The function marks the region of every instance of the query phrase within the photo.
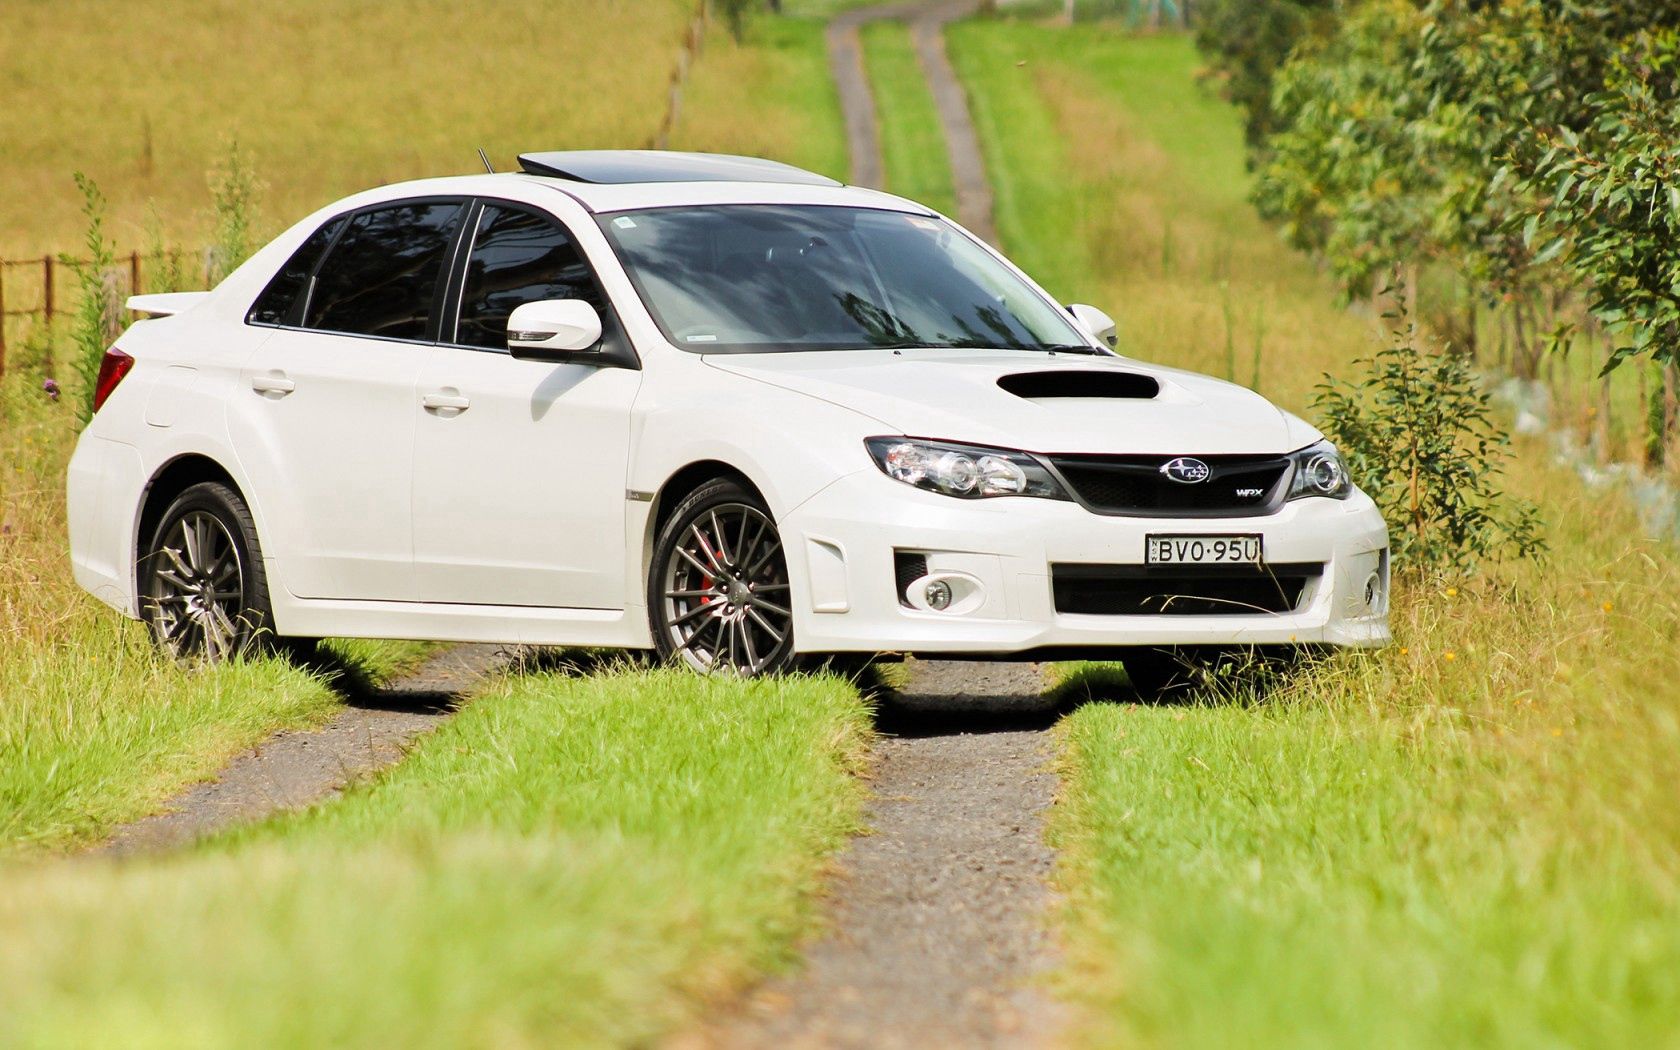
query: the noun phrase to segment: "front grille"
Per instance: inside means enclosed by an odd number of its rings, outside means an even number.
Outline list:
[[[1210,468],[1207,480],[1191,485],[1170,479],[1161,469],[1177,456],[1147,456],[1058,455],[1047,457],[1081,502],[1098,513],[1146,517],[1215,517],[1254,516],[1275,513],[1283,504],[1289,469],[1288,460],[1282,457],[1230,456],[1198,456]]]
[[[901,605],[910,606],[905,597],[906,590],[910,584],[928,574],[928,562],[925,554],[903,551],[895,551],[895,573],[898,599]]]
[[[1149,566],[1062,563],[1051,566],[1055,607],[1058,613],[1097,615],[1244,615],[1287,613],[1296,610],[1308,583],[1322,574],[1322,563],[1283,563],[1264,566]]]

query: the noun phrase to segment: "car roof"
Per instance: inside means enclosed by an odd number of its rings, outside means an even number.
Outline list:
[[[378,187],[345,199],[333,207],[359,206],[406,197],[437,194],[511,195],[533,200],[545,191],[565,194],[590,212],[605,213],[648,208],[743,204],[774,204],[859,207],[932,214],[926,206],[880,191],[843,184],[830,178],[778,162],[726,155],[634,150],[605,150],[522,154],[523,171],[424,179]]]
[[[657,150],[580,150],[520,154],[518,159],[521,169],[528,174],[554,177],[581,183],[614,185],[683,182],[743,182],[838,186],[842,184],[828,177],[776,161],[735,155]]]

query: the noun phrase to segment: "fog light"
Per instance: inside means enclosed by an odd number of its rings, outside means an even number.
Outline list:
[[[949,584],[943,580],[935,580],[928,583],[924,590],[924,599],[928,607],[936,611],[945,611],[950,605],[954,594]]]
[[[1384,597],[1382,576],[1379,572],[1373,572],[1366,579],[1364,589],[1364,600],[1367,607],[1374,612],[1381,612]]]

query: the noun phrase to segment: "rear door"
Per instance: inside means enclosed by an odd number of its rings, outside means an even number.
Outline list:
[[[409,200],[370,207],[328,223],[281,273],[252,310],[251,323],[274,325],[276,331],[250,357],[240,380],[245,402],[229,418],[240,461],[262,502],[268,529],[265,552],[278,580],[296,597],[331,599],[414,600],[418,593],[413,573],[411,476],[419,374],[434,351],[448,269],[469,203],[462,198]],[[312,248],[319,258],[303,258]]]
[[[423,406],[417,423],[413,480],[415,566],[421,600],[432,602],[607,609],[624,608],[626,582],[625,491],[632,405],[642,373],[630,368],[515,361],[506,351],[506,318],[518,304],[545,299],[585,299],[597,307],[616,360],[633,361],[620,326],[587,261],[565,226],[545,212],[510,202],[486,200],[472,223],[461,250],[466,257],[457,310],[446,316],[438,350],[425,364],[418,387]]]

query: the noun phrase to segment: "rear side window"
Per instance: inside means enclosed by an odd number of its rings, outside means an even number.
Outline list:
[[[415,340],[428,339],[443,266],[465,206],[462,202],[416,202],[363,212],[355,216],[317,271],[302,325],[307,328],[356,335]]]
[[[556,223],[526,211],[489,204],[482,210],[466,272],[455,342],[465,346],[505,350],[507,321],[514,308],[529,302],[551,299],[584,299],[604,314],[605,304],[588,265],[568,233]]]
[[[322,254],[347,220],[342,215],[328,222],[308,238],[274,277],[247,315],[248,323],[264,325],[297,324],[301,294]]]

